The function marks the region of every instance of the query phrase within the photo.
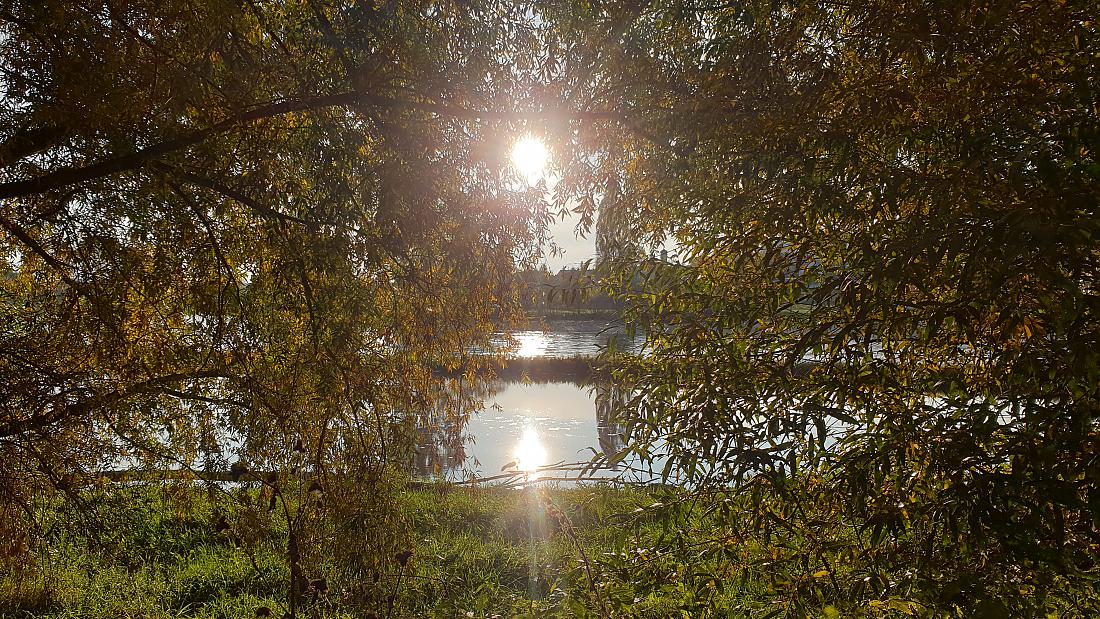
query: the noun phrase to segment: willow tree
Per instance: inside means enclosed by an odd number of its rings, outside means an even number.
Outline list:
[[[519,314],[509,275],[534,257],[547,212],[537,191],[518,190],[503,156],[524,121],[520,114],[536,64],[532,18],[524,6],[322,2],[29,2],[0,2],[0,368],[0,497],[5,525],[34,516],[34,500],[51,487],[77,498],[89,472],[147,463],[158,469],[225,468],[234,460],[236,472],[311,470],[334,497],[341,480],[357,480],[345,493],[369,504],[385,476],[407,461],[414,429],[442,386],[433,369],[459,364],[466,351]],[[400,536],[374,531],[379,545],[400,543]],[[330,539],[343,552],[363,548]],[[266,479],[267,492],[287,481]],[[291,548],[292,572],[303,570]]]
[[[1095,613],[1096,597],[1082,597],[1095,578],[1100,516],[1098,290],[1100,165],[1095,5],[1085,2],[853,2],[638,3],[627,7],[559,8],[560,54],[572,65],[556,83],[563,93],[630,115],[632,130],[602,126],[570,137],[580,161],[558,187],[576,200],[614,211],[624,241],[677,242],[681,262],[629,261],[608,273],[610,288],[628,292],[641,276],[646,286],[630,297],[634,324],[649,324],[647,356],[621,367],[617,377],[635,390],[623,412],[639,455],[663,453],[663,471],[704,492],[732,492],[721,511],[730,537],[698,550],[727,557],[728,571],[695,578],[701,592],[751,573],[770,581],[789,616],[826,603],[866,610],[1025,616],[1060,607]],[[769,551],[759,558],[728,540],[754,541]],[[671,586],[668,574],[651,574],[650,586]],[[586,53],[582,41],[600,41],[599,53]]]

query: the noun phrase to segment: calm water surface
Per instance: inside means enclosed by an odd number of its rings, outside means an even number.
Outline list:
[[[518,447],[528,428],[534,428],[545,451],[546,465],[563,463],[572,469],[543,474],[544,477],[577,477],[581,466],[592,458],[595,452],[610,453],[622,448],[621,430],[600,416],[594,387],[565,382],[531,383],[508,382],[500,385],[485,398],[483,408],[471,417],[465,431],[464,458],[455,458],[435,471],[439,476],[454,480],[500,475],[506,466],[516,460]],[[644,338],[628,336],[624,327],[597,319],[543,319],[541,326],[546,328],[514,332],[511,356],[529,358],[545,357],[554,358],[595,356],[610,345],[621,351],[639,352]],[[622,472],[604,470],[585,473],[591,476],[604,478],[618,475]],[[494,345],[501,349],[508,347],[508,340],[502,335],[495,338]],[[628,479],[648,478],[632,472]]]
[[[485,400],[485,407],[471,419],[467,429],[466,462],[449,470],[452,479],[498,475],[506,465],[517,458],[516,450],[527,428],[534,428],[545,451],[546,465],[563,464],[567,469],[544,474],[551,477],[577,477],[581,466],[592,458],[595,452],[614,453],[623,447],[621,428],[600,418],[592,388],[565,383],[530,384],[507,383],[499,392]],[[584,473],[588,476],[605,478],[619,475],[622,471],[597,470]],[[626,477],[635,480],[650,477],[632,473]]]

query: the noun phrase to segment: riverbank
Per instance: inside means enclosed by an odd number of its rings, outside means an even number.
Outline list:
[[[395,511],[407,530],[391,534],[405,539],[412,553],[402,574],[362,575],[372,587],[395,595],[392,617],[588,616],[601,605],[630,603],[637,617],[666,617],[694,601],[690,588],[675,586],[644,593],[616,580],[609,570],[615,557],[655,545],[665,529],[665,516],[640,514],[643,508],[661,500],[666,488],[632,489],[607,486],[518,490],[500,487],[462,488],[438,486],[399,492]],[[269,537],[253,539],[240,501],[214,500],[199,488],[112,487],[85,497],[96,518],[56,530],[33,559],[0,578],[0,617],[238,617],[283,616],[287,592],[286,523],[275,522]],[[321,594],[314,590],[298,610],[300,616],[350,617],[370,615],[352,602],[362,584],[331,565]],[[707,603],[717,608],[733,605],[734,596],[717,596]],[[537,579],[530,580],[533,555]],[[376,616],[389,616],[382,607]]]
[[[569,308],[539,308],[528,313],[529,318],[533,321],[537,321],[541,319],[584,320],[596,319],[615,320],[621,320],[622,313],[621,309],[570,308]]]
[[[339,619],[570,617],[696,617],[815,618],[972,617],[947,597],[967,594],[950,585],[961,576],[955,571],[944,572],[945,586],[932,590],[910,589],[906,599],[883,594],[867,577],[897,580],[911,575],[904,564],[890,572],[874,567],[876,531],[829,520],[829,505],[808,505],[800,516],[815,524],[811,534],[782,526],[793,514],[772,513],[767,522],[751,519],[754,493],[710,492],[694,495],[670,486],[638,488],[609,485],[533,488],[428,486],[416,489],[378,488],[368,495],[352,490],[359,511],[333,519],[295,503],[270,510],[256,491],[209,492],[195,485],[110,485],[80,493],[83,512],[39,512],[38,531],[26,557],[12,552],[12,529],[0,529],[0,618],[218,618],[284,617],[290,578],[289,554],[302,557],[296,617]],[[1062,575],[1044,574],[1043,590],[1029,581],[1025,606],[1006,607],[994,597],[983,603],[984,617],[1086,616],[1091,592],[1073,590]],[[830,539],[834,562],[806,562],[799,547]],[[289,543],[288,515],[302,533],[300,544]],[[325,503],[329,516],[350,504]],[[929,542],[949,547],[951,539]],[[1078,597],[1084,606],[1066,606]]]

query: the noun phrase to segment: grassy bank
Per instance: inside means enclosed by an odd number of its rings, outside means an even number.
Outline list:
[[[597,616],[603,608],[630,606],[637,617],[665,617],[692,603],[688,589],[675,584],[644,593],[616,583],[609,566],[615,558],[651,546],[667,531],[668,518],[619,516],[653,503],[664,490],[599,487],[561,489],[455,488],[435,487],[398,493],[398,513],[405,526],[412,555],[400,573],[364,575],[369,584],[395,595],[392,612],[385,606],[372,611],[346,604],[358,584],[336,569],[324,574],[326,592],[310,590],[297,614],[312,617],[390,616],[394,617]],[[53,514],[31,559],[7,568],[0,583],[0,615],[7,617],[252,617],[269,609],[276,618],[285,613],[287,592],[286,523],[274,520],[270,537],[247,544],[239,519],[222,520],[218,497],[192,487],[169,490],[140,487],[113,486],[85,497],[90,514],[75,518]],[[720,596],[706,602],[717,611],[734,600]],[[537,579],[530,580],[533,556]]]
[[[367,495],[366,501],[386,508],[328,520],[292,551],[288,542],[288,521],[277,509],[268,511],[254,489],[211,493],[192,485],[154,487],[110,484],[80,497],[84,509],[77,513],[55,509],[42,514],[38,534],[28,557],[0,556],[0,617],[96,618],[119,617],[282,617],[287,610],[291,553],[301,553],[309,581],[301,586],[295,616],[312,618],[501,617],[753,617],[757,618],[916,617],[1095,617],[1095,592],[1050,571],[1015,577],[972,565],[974,572],[944,571],[948,586],[908,590],[903,598],[873,587],[873,577],[898,581],[912,574],[903,560],[882,569],[868,559],[876,532],[817,519],[819,506],[806,505],[816,529],[810,533],[766,524],[783,522],[775,512],[755,526],[745,496],[723,494],[689,497],[670,487],[620,488],[605,486],[530,489],[435,486],[398,490],[384,498]],[[833,560],[816,564],[803,552],[827,537]],[[951,584],[962,578],[991,580],[985,590],[960,591]],[[1010,585],[1019,595],[1009,605],[1001,601]],[[947,553],[952,541],[937,540]],[[934,601],[949,595],[956,601]]]

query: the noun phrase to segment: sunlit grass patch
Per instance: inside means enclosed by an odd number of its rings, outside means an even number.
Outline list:
[[[615,572],[615,564],[638,548],[653,545],[666,530],[665,516],[651,511],[667,491],[606,486],[525,488],[490,487],[468,488],[441,485],[400,491],[394,505],[412,543],[407,569],[377,576],[340,569],[324,556],[320,561],[329,571],[310,573],[310,577],[326,576],[333,589],[324,596],[305,596],[304,608],[313,604],[329,618],[359,612],[344,602],[361,584],[395,596],[393,617],[518,616],[583,616],[596,605],[595,588],[609,599],[634,603],[640,616],[660,616],[683,603],[688,591],[681,583],[651,591],[633,590]],[[36,566],[20,576],[5,573],[0,580],[0,614],[6,616],[67,617],[252,617],[258,608],[269,608],[276,617],[285,612],[289,581],[285,523],[273,522],[267,536],[252,544],[243,544],[240,516],[232,513],[231,495],[211,494],[194,487],[169,491],[147,487],[113,487],[88,497],[101,527],[68,526],[42,545]],[[323,544],[354,544],[357,540],[323,537]],[[218,518],[228,512],[229,530],[219,531]],[[250,505],[254,498],[235,495],[235,500]],[[347,536],[364,530],[352,528],[337,534]],[[654,564],[672,571],[663,561]]]

